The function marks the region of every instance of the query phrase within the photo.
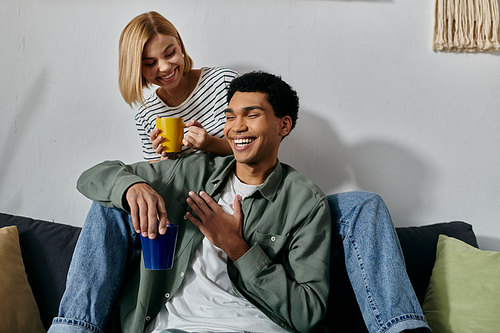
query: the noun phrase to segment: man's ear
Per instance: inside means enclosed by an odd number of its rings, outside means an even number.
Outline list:
[[[280,133],[282,137],[285,137],[291,130],[293,121],[292,121],[291,117],[287,115],[281,118],[281,124]]]

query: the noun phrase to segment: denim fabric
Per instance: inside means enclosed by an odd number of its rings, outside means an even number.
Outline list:
[[[48,333],[72,333],[103,332],[122,282],[127,262],[130,260],[134,247],[140,246],[140,240],[133,228],[130,215],[121,209],[109,208],[93,203],[90,209],[74,252],[67,279],[66,288],[59,307],[59,317],[54,319]]]
[[[419,303],[407,274],[404,259],[398,238],[385,203],[379,196],[370,192],[359,191],[336,194],[328,196],[328,200],[332,215],[333,226],[332,249],[343,247],[345,255],[346,268],[366,325],[370,332],[387,333],[399,332],[406,330],[421,328],[422,332],[430,332]]]

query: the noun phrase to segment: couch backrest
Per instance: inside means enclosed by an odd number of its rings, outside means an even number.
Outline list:
[[[74,248],[80,233],[80,228],[58,223],[54,223],[0,213],[0,227],[12,225],[17,225],[20,236],[21,249],[28,279],[39,308],[42,321],[47,330],[53,318],[57,315],[59,303],[65,288],[66,278]],[[470,224],[463,222],[448,222],[416,227],[396,228],[405,258],[408,273],[420,303],[422,304],[432,271],[435,260],[436,247],[439,234],[444,234],[461,240],[473,246],[478,247],[475,235]],[[345,269],[342,251],[333,251],[331,261],[331,288],[327,314],[321,325],[331,332],[367,332]]]
[[[45,328],[48,329],[53,318],[57,316],[59,303],[65,288],[66,278],[74,249],[81,229],[77,227],[63,224],[37,220],[29,218],[0,213],[0,228],[5,226],[16,225],[18,229],[23,260],[30,285],[39,309],[41,318]]]

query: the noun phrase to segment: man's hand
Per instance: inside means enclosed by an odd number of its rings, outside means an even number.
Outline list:
[[[164,234],[168,223],[167,214],[163,198],[146,183],[138,183],[131,186],[127,191],[125,196],[129,206],[134,228],[137,233],[141,233],[145,237],[152,239],[156,238],[157,226],[158,225],[160,234]]]
[[[192,223],[199,228],[199,229],[211,243],[224,251],[231,260],[235,261],[248,251],[249,247],[250,248],[242,236],[242,222],[243,218],[241,204],[241,197],[237,196],[234,201],[234,214],[230,215],[223,210],[218,203],[213,200],[207,193],[201,191],[199,195],[191,191],[186,201],[200,219],[200,221],[191,214],[187,212],[187,216]]]

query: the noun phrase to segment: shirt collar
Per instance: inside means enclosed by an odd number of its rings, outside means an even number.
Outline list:
[[[283,168],[278,158],[276,165],[273,170],[262,185],[255,192],[260,192],[263,197],[272,202],[275,198],[281,182],[282,182]],[[211,195],[223,184],[227,178],[233,171],[235,166],[236,160],[233,158],[227,165],[220,174],[213,178],[211,182],[213,185],[213,189],[207,194]]]
[[[258,190],[262,195],[264,197],[268,200],[272,202],[275,198],[278,190],[282,181],[283,168],[278,158],[276,165],[273,170],[262,185]]]

